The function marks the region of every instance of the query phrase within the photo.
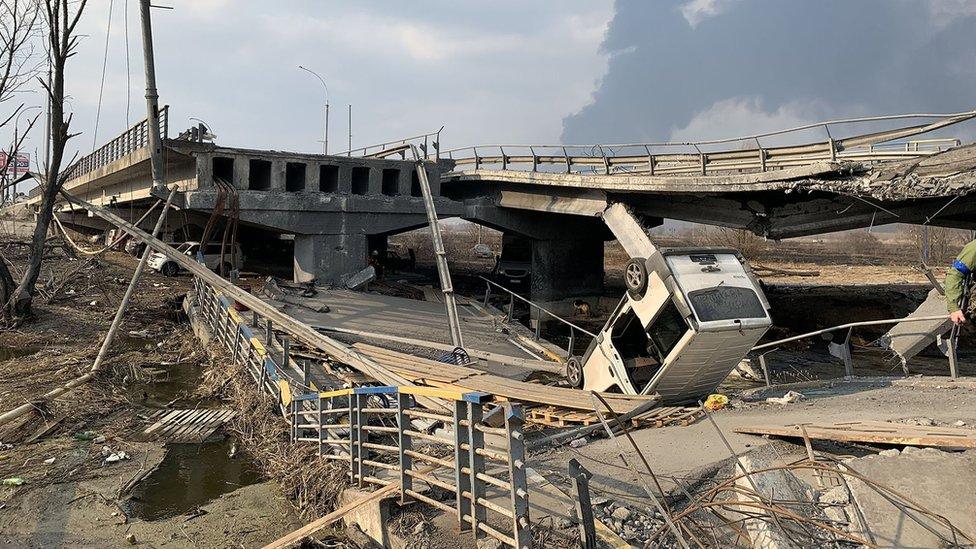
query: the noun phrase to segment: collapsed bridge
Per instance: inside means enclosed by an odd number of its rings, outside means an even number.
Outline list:
[[[976,185],[976,147],[931,134],[976,117],[976,111],[948,115],[918,114],[833,121],[742,138],[686,143],[603,145],[491,145],[441,150],[439,132],[333,155],[305,154],[226,147],[203,141],[195,131],[168,138],[168,106],[159,111],[162,122],[164,183],[179,187],[181,214],[172,216],[165,231],[173,240],[197,238],[228,188],[235,195],[245,255],[290,263],[295,281],[339,282],[365,266],[372,253],[385,251],[388,237],[427,224],[414,160],[407,158],[410,143],[419,143],[438,217],[460,217],[528,240],[531,246],[532,297],[542,303],[602,292],[604,241],[618,237],[600,218],[609,205],[621,203],[645,229],[662,223],[665,218],[745,229],[776,239],[899,222],[972,229],[976,202],[970,192]],[[65,191],[94,204],[106,206],[133,222],[156,200],[151,182],[147,127],[144,121],[73,165]],[[63,203],[58,217],[79,230],[100,231],[109,228],[103,221]],[[840,127],[870,127],[905,120],[916,124],[835,139]],[[822,130],[828,138],[799,144],[780,144]]]

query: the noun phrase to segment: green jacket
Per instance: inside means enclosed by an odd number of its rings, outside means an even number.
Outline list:
[[[947,308],[950,313],[960,310],[963,294],[963,288],[964,274],[960,272],[957,268],[950,266],[945,279],[945,294],[947,302]],[[967,267],[976,273],[976,239],[965,245],[955,260]]]

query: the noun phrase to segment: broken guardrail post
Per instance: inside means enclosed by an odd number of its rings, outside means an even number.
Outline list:
[[[412,476],[408,473],[413,467],[411,452],[413,448],[412,443],[412,437],[404,431],[409,429],[410,421],[404,412],[412,407],[412,399],[410,395],[402,392],[398,392],[397,397],[397,427],[400,470],[400,501],[401,505],[406,504],[407,491],[413,491]]]
[[[105,337],[90,371],[94,373],[100,371],[102,363],[106,356],[109,348],[112,344],[132,295],[149,258],[154,252],[150,246],[146,246],[131,278],[112,323]],[[157,220],[152,236],[157,237],[165,223],[166,217],[178,188],[174,186],[171,190]]]
[[[283,371],[289,368],[290,343],[290,339],[288,335],[283,335],[281,339],[282,349],[282,360],[280,366]]]
[[[455,482],[456,492],[455,499],[459,524],[459,531],[465,531],[470,525],[466,517],[471,516],[471,504],[465,494],[470,492],[470,477],[462,471],[470,469],[468,452],[463,450],[462,446],[468,442],[468,431],[461,423],[468,421],[468,403],[462,400],[455,401],[453,426],[455,453]]]
[[[578,524],[582,549],[596,549],[596,537],[593,510],[590,496],[588,480],[592,477],[592,473],[583,467],[576,458],[572,458],[569,462],[569,475],[572,480],[575,498],[576,517]]]
[[[529,549],[532,545],[532,536],[530,520],[526,472],[524,436],[523,430],[524,414],[521,404],[506,403],[504,407],[505,415],[505,428],[509,449],[508,462],[512,509],[513,513],[513,536],[519,549]]]
[[[483,408],[481,404],[467,401],[467,422],[466,431],[467,435],[469,475],[470,521],[474,541],[476,545],[482,536],[480,524],[486,522],[487,518],[486,508],[478,502],[485,498],[485,482],[480,476],[486,472],[485,467],[486,458],[480,450],[484,450],[484,433],[475,427],[481,423],[483,418]]]
[[[763,374],[765,382],[767,388],[772,386],[769,374],[768,366],[766,360],[765,353],[759,355],[759,360],[760,364]]]

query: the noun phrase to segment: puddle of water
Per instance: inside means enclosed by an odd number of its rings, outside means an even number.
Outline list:
[[[164,372],[153,381],[144,383],[133,383],[128,386],[128,394],[132,400],[150,408],[164,408],[171,403],[175,408],[191,402],[194,408],[205,408],[218,407],[221,403],[216,399],[200,399],[193,396],[194,391],[200,382],[203,366],[199,364],[179,364],[167,366],[155,366]]]
[[[201,444],[172,444],[167,447],[167,454],[157,469],[137,485],[130,498],[124,504],[126,511],[130,516],[149,521],[159,520],[188,513],[218,497],[244,486],[262,481],[261,475],[246,457],[239,454],[234,458],[228,457],[233,441],[228,438],[221,441]]]
[[[40,351],[40,347],[12,347],[0,346],[0,362],[34,354]]]

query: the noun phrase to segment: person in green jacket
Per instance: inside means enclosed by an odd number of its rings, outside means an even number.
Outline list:
[[[947,273],[945,283],[945,295],[950,318],[957,326],[966,322],[966,315],[962,308],[965,281],[976,268],[976,239],[966,244],[959,254]]]

